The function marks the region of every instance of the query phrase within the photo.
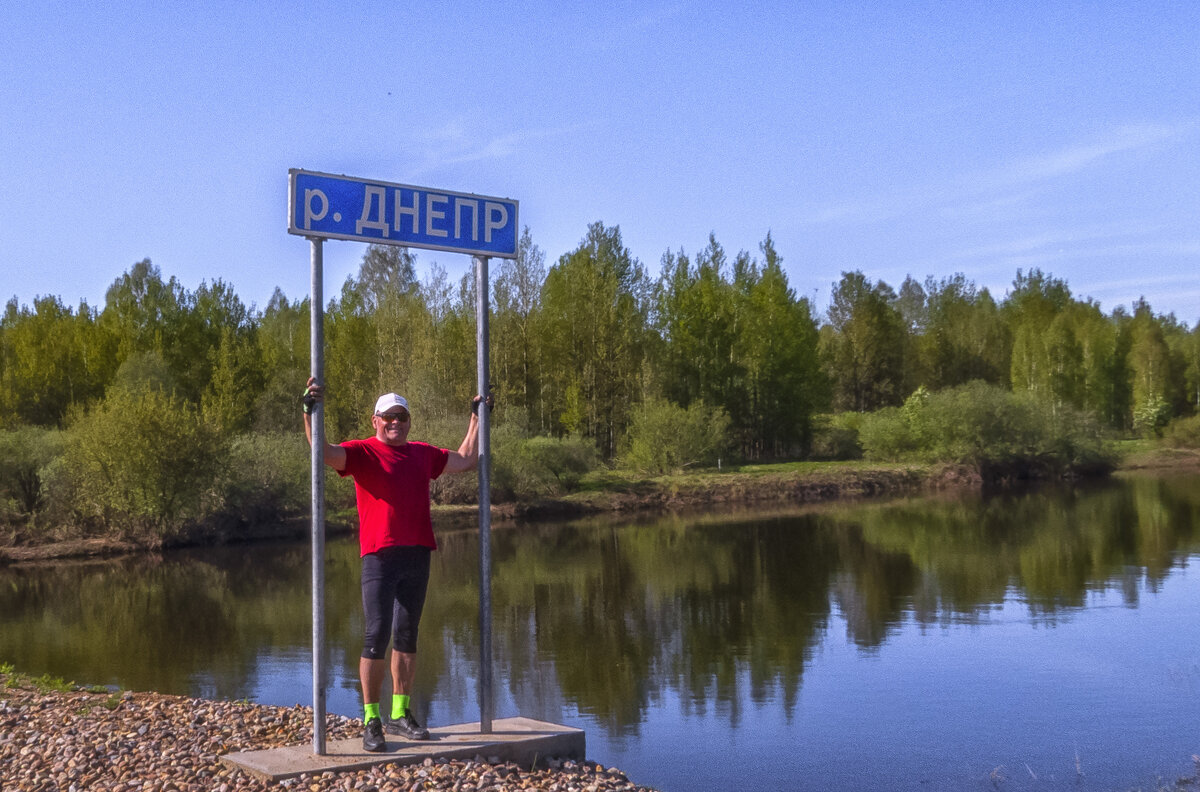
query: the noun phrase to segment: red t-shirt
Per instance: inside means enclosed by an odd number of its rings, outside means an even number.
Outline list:
[[[360,549],[363,556],[383,548],[395,546],[422,546],[437,549],[431,519],[429,483],[439,477],[447,464],[449,451],[424,443],[410,441],[401,446],[392,446],[372,436],[363,440],[350,440],[340,444],[346,451],[346,467],[339,475],[354,477],[360,525]]]

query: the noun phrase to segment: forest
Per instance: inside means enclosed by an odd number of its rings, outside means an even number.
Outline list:
[[[596,222],[576,248],[549,265],[526,227],[516,257],[493,267],[490,324],[496,494],[499,501],[567,492],[595,468],[623,468],[651,475],[737,462],[808,459],[941,459],[985,466],[1032,460],[1061,469],[1108,465],[1113,438],[1200,435],[1200,331],[1142,302],[1107,314],[1048,273],[1018,270],[1007,294],[994,296],[962,275],[906,279],[896,288],[856,271],[841,274],[824,314],[791,287],[770,234],[753,253],[728,254],[712,234],[699,252],[668,251],[653,274],[623,246],[619,227]],[[0,520],[10,542],[42,536],[110,532],[167,539],[200,522],[242,525],[275,519],[306,506],[308,462],[298,403],[309,368],[309,303],[276,291],[264,308],[247,304],[221,279],[190,290],[146,259],[113,280],[102,306],[67,305],[56,295],[7,303],[0,325]],[[390,390],[406,395],[414,409],[413,437],[456,448],[475,386],[475,283],[470,275],[455,284],[435,261],[420,278],[414,253],[401,247],[371,246],[325,309],[327,429],[332,441],[365,435],[375,396]],[[470,486],[445,484],[435,492],[442,502],[470,500]],[[348,492],[333,481],[330,498],[345,500]]]

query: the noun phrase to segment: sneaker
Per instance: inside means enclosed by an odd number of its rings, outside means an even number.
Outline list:
[[[401,719],[389,721],[386,727],[388,733],[404,737],[409,740],[420,741],[430,740],[431,736],[428,730],[422,727],[409,709]]]
[[[370,718],[365,725],[363,736],[363,750],[370,752],[383,752],[386,748],[386,741],[383,732],[382,721],[378,718]]]

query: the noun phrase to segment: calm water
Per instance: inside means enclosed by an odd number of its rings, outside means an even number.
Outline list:
[[[1200,476],[1122,480],[1099,486],[984,498],[952,496],[788,513],[760,513],[496,529],[493,536],[497,717],[519,714],[579,726],[587,731],[588,756],[665,790],[802,789],[1151,789],[1195,772],[1190,756],[1200,751],[1200,575],[1192,562],[1200,551]],[[243,546],[113,562],[0,570],[0,661],[86,683],[284,705],[311,704],[309,550],[305,543]],[[477,539],[472,531],[442,533],[422,630],[417,706],[434,725],[477,720]],[[347,538],[328,543],[329,711],[360,716],[356,671],[361,626],[355,542]]]

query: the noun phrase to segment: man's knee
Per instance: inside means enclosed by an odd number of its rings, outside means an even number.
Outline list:
[[[385,631],[381,635],[368,633],[365,637],[364,646],[361,657],[370,660],[380,660],[385,659],[388,646],[388,637]]]
[[[395,651],[410,654],[416,654],[417,650],[417,630],[415,626],[409,628],[398,632],[393,636],[393,644]]]

